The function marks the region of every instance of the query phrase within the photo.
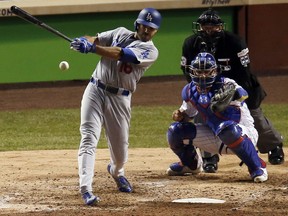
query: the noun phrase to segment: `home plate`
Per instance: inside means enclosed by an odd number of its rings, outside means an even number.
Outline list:
[[[187,198],[185,199],[177,199],[172,201],[172,202],[177,203],[225,203],[225,200],[216,199],[204,198]]]

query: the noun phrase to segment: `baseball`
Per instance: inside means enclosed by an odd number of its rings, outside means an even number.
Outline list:
[[[65,71],[63,70],[68,70],[69,69],[69,65],[67,61],[64,61],[60,62],[59,66],[60,70]]]

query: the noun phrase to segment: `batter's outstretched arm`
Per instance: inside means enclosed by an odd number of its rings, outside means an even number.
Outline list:
[[[137,58],[135,54],[128,48],[112,47],[106,47],[98,45],[95,45],[95,53],[101,56],[109,58],[116,60],[119,60],[123,62],[127,62],[131,63],[138,64],[140,63]]]
[[[84,36],[89,42],[95,46],[95,53],[101,56],[109,58],[116,60],[119,60],[121,56],[121,48],[119,47],[111,47],[101,46],[100,47],[99,42],[97,37],[85,36]]]
[[[101,56],[109,58],[116,60],[119,60],[121,57],[121,48],[119,47],[105,47],[97,45],[96,46],[95,53]]]
[[[99,45],[99,41],[97,37],[85,36],[79,39],[77,38],[70,44],[71,48],[82,53],[88,53],[88,52],[97,54],[103,57],[109,58],[115,60],[119,60],[124,62],[128,62],[138,64],[139,62],[135,54],[128,48],[123,48],[115,46],[116,47],[112,46],[111,47],[107,46],[103,46]]]

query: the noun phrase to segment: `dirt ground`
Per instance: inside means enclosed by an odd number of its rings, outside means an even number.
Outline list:
[[[97,154],[94,183],[94,190],[103,200],[95,207],[88,207],[84,205],[78,192],[77,157],[77,150],[0,152],[1,175],[0,188],[0,215],[88,215],[154,215],[206,215],[263,215],[288,215],[288,161],[281,165],[275,166],[268,164],[269,181],[261,184],[256,184],[251,181],[245,166],[240,167],[238,157],[231,155],[225,155],[220,158],[219,171],[215,174],[202,173],[194,176],[168,177],[165,172],[170,163],[177,161],[176,156],[167,148],[159,148],[155,149],[129,149],[129,160],[126,166],[126,176],[134,187],[134,192],[130,194],[119,193],[114,182],[106,171],[106,167],[109,161],[109,153],[107,149],[98,149]],[[0,85],[0,110],[15,110],[49,108],[68,108],[79,107],[82,94],[87,82],[77,81],[70,83],[45,83],[29,85]],[[177,105],[181,103],[180,92],[185,82],[181,77],[169,77],[168,78],[148,79],[142,79],[133,98],[133,105]],[[268,93],[265,103],[288,103],[287,97],[283,94],[287,92],[288,76],[277,76],[273,77],[261,77],[260,80]],[[181,198],[209,198],[225,200],[223,204],[175,203],[171,201]],[[267,162],[267,155],[260,156]],[[284,148],[287,156],[288,148]]]

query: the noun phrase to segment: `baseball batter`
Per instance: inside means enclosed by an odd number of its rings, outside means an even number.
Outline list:
[[[161,15],[155,8],[145,8],[139,14],[134,24],[135,30],[134,32],[122,27],[97,34],[95,37],[88,36],[77,38],[71,43],[71,48],[82,53],[94,53],[103,57],[99,61],[82,98],[81,109],[81,123],[80,127],[81,139],[78,156],[79,176],[80,191],[85,204],[92,205],[100,201],[100,197],[93,195],[92,184],[94,173],[95,153],[99,139],[102,127],[104,127],[110,153],[110,163],[107,168],[109,173],[114,179],[120,192],[132,192],[133,188],[125,176],[124,169],[124,165],[127,161],[128,153],[128,143],[131,112],[131,100],[132,94],[136,89],[136,85],[145,72],[156,60],[158,56],[158,51],[152,41],[153,36],[157,33],[161,23]]]
[[[222,76],[217,71],[216,61],[213,55],[202,51],[192,62],[189,68],[192,82],[184,87],[182,93],[183,103],[181,107],[172,114],[173,120],[177,121],[170,126],[167,133],[169,145],[174,153],[179,157],[180,161],[175,163],[171,164],[167,171],[168,175],[184,175],[188,173],[194,174],[202,171],[201,157],[195,149],[197,147],[205,151],[215,154],[225,154],[234,153],[247,165],[251,178],[256,182],[263,182],[267,180],[268,176],[265,162],[259,158],[255,147],[258,139],[258,133],[254,126],[254,121],[244,100],[248,98],[247,92],[233,80]],[[188,121],[197,115],[198,111],[202,116],[204,123],[194,124]]]

